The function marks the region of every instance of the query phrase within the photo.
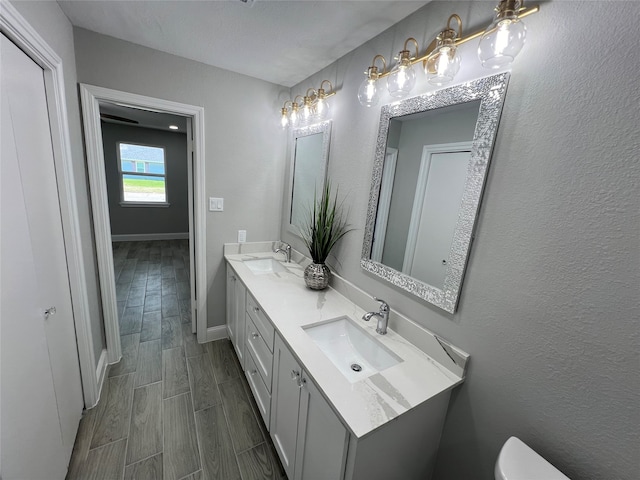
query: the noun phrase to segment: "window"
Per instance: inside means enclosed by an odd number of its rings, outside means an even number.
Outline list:
[[[163,203],[167,203],[166,184],[165,152],[163,147],[131,144],[118,142],[120,179],[122,190],[122,203]]]

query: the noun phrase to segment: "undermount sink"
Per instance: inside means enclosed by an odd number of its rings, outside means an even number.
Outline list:
[[[303,327],[314,342],[349,381],[353,383],[400,363],[401,359],[380,342],[360,328],[349,317],[341,317],[318,324]]]
[[[256,259],[244,260],[244,264],[248,267],[251,272],[256,275],[275,273],[286,271],[286,268],[279,262],[272,258],[262,258]]]

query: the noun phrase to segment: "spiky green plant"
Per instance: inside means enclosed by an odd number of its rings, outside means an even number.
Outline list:
[[[300,228],[302,238],[311,256],[314,263],[323,264],[334,246],[342,237],[352,230],[347,223],[342,212],[342,204],[338,205],[337,201],[338,191],[331,199],[331,186],[329,181],[326,181],[323,189],[321,198],[318,201],[316,193],[314,193],[314,204],[308,215],[307,220]]]

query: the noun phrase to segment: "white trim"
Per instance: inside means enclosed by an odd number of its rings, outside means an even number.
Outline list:
[[[195,254],[195,239],[191,228],[188,233],[189,237],[189,259],[190,301],[191,325],[192,333],[197,334],[197,322],[198,316],[197,307],[196,284],[196,272],[197,268]],[[188,219],[189,225],[194,225],[194,194],[193,183],[194,161],[193,138],[193,123],[191,117],[186,117],[187,131],[187,146],[188,202]]]
[[[402,270],[403,273],[410,274],[412,269],[420,224],[424,202],[432,155],[438,153],[452,153],[466,151],[471,152],[472,142],[455,142],[440,144],[424,145],[413,205]]]
[[[226,325],[219,325],[221,326],[208,327],[206,334],[206,342],[209,342],[227,338],[229,337]]]
[[[195,241],[195,260],[202,268],[197,269],[195,282],[197,303],[196,310],[203,313],[197,316],[198,342],[205,343],[207,336],[207,325],[206,231],[205,164],[204,125],[204,108],[80,83],[80,89],[88,166],[99,273],[107,344],[114,341],[118,346],[117,355],[109,351],[109,363],[116,363],[121,356],[111,240],[103,151],[99,111],[99,101],[105,101],[145,109],[191,117],[193,129],[194,169],[193,184],[195,196],[193,230]]]
[[[58,56],[10,3],[4,1],[0,3],[0,30],[36,62],[44,71],[45,88],[48,107],[59,200],[67,260],[79,362],[82,381],[85,406],[94,406],[99,396],[99,387],[96,375],[96,364],[91,331],[90,312],[81,240],[80,223],[78,215],[69,129],[62,61]]]
[[[102,391],[102,387],[105,379],[108,366],[107,358],[108,358],[107,350],[103,349],[100,356],[97,367],[96,374],[99,394]],[[88,408],[95,407],[100,399],[100,395],[95,399],[95,404]]]
[[[170,207],[171,203],[161,202],[130,202],[132,201],[126,202],[122,201],[119,203],[120,207],[129,208],[166,208]]]
[[[385,163],[383,169],[380,191],[380,197],[374,235],[371,259],[378,262],[382,262],[382,258],[388,220],[396,168],[398,152],[397,148],[387,147]]]
[[[183,233],[166,233],[144,234],[130,234],[112,235],[111,240],[113,242],[136,241],[168,240],[174,240],[189,239],[189,235],[188,231]]]

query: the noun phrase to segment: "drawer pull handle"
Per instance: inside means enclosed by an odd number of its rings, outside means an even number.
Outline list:
[[[297,370],[292,370],[291,375],[291,379],[297,382],[300,377],[300,372],[296,371]]]
[[[255,376],[257,374],[257,370],[255,369],[251,371],[250,370],[250,375],[253,376]]]
[[[260,335],[258,333],[254,332],[252,332],[251,337],[254,339],[256,339],[260,337]]]
[[[45,310],[44,309],[43,315],[45,320],[49,318],[50,316],[54,316],[56,313],[56,308],[57,307],[53,306],[49,308]]]
[[[253,307],[254,312],[258,313],[260,310],[258,307]]]
[[[298,382],[298,386],[301,390],[302,389],[304,385],[305,386],[307,381],[306,378],[302,377]]]

